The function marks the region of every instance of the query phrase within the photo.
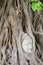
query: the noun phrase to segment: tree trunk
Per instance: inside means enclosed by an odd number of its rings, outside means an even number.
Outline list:
[[[40,29],[40,31],[38,27],[36,30],[36,26],[33,26],[36,25],[37,22],[36,22],[35,21],[34,19],[36,17],[36,18],[36,20],[39,20],[37,19],[38,17],[39,19],[38,15],[40,16],[40,12],[37,12],[34,13],[34,11],[33,13],[30,7],[30,2],[28,5],[28,1],[20,0],[3,0],[5,1],[1,0],[0,1],[0,65],[39,65],[37,64],[42,65],[43,65],[43,62],[40,60],[43,59],[41,56],[42,54],[41,55],[42,51],[41,53],[43,47],[42,44],[39,43],[41,43],[43,43],[43,37],[41,37],[39,36],[41,35],[43,36],[42,30],[43,32],[42,28],[43,20],[41,18],[43,17],[40,17],[41,21],[42,22],[41,27],[40,26],[39,24]],[[39,41],[39,39],[41,41],[41,38],[42,38],[42,42],[38,43],[40,42],[38,42],[37,44],[37,40]],[[35,30],[36,32],[38,28],[38,31],[36,34]],[[40,35],[38,36],[37,35],[38,33]],[[37,18],[36,15],[36,14],[37,13]],[[41,30],[41,33],[38,32],[40,32]],[[38,39],[36,38],[40,38]],[[32,17],[33,15],[33,18]],[[40,55],[37,55],[38,54]]]

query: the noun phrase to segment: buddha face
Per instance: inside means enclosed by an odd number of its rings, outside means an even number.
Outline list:
[[[26,34],[24,34],[22,38],[23,38],[22,46],[23,50],[27,53],[31,53],[32,51],[32,43],[33,45],[31,37]]]

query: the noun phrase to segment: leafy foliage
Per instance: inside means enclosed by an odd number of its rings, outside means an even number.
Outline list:
[[[32,10],[35,11],[37,10],[40,11],[42,10],[42,6],[40,1],[38,2],[33,2],[32,5]]]
[[[42,11],[42,6],[43,4],[39,1],[41,0],[30,0],[31,4],[31,7],[33,11]]]

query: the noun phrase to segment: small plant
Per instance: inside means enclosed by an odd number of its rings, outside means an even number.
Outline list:
[[[33,11],[42,11],[42,7],[43,5],[40,0],[30,0],[31,4],[31,7]]]

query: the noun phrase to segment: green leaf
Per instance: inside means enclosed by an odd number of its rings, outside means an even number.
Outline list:
[[[32,3],[32,10],[35,11],[37,9],[36,4],[37,3]]]
[[[29,0],[32,2],[38,2],[40,0]]]
[[[41,2],[40,1],[38,2],[33,2],[32,5],[32,10],[34,11],[38,10],[36,11],[41,11],[42,9]]]
[[[42,10],[41,2],[38,2],[37,6],[37,10],[40,11]]]

